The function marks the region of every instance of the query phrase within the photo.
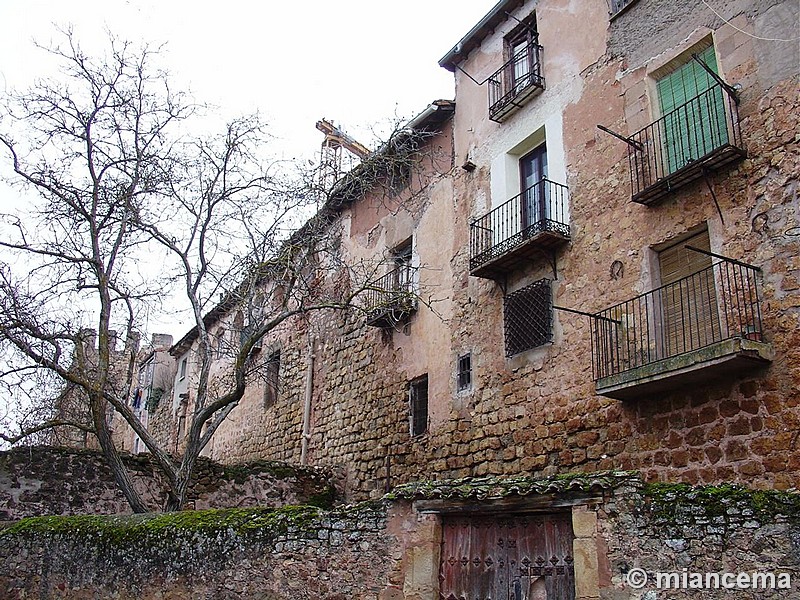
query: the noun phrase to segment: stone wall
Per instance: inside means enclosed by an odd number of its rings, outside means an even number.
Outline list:
[[[215,600],[246,598],[257,600],[297,599],[318,600],[377,599],[391,565],[390,537],[385,535],[386,507],[369,505],[326,513],[310,507],[284,508],[273,512],[257,509],[188,512],[162,516],[102,518],[97,517],[43,518],[24,521],[0,535],[0,551],[3,567],[0,576],[0,596],[12,600],[33,594],[42,599],[68,598],[81,600],[101,598]]]
[[[421,482],[400,487],[382,500],[327,511],[309,507],[196,511],[163,515],[116,517],[49,517],[25,519],[0,531],[0,596],[11,600],[35,596],[44,600],[59,598],[220,599],[247,598],[275,600],[435,600],[438,596],[442,512],[480,515],[571,510],[574,535],[573,552],[577,599],[630,600],[665,598],[730,598],[731,589],[658,589],[656,573],[775,573],[774,589],[736,589],[736,598],[794,599],[800,576],[800,498],[795,494],[753,491],[734,486],[647,485],[632,473],[618,472],[542,479],[491,477]],[[628,582],[634,569],[642,569],[649,579],[640,589]]]
[[[366,327],[360,313],[325,315],[324,323],[299,318],[288,322],[264,343],[281,349],[280,392],[274,405],[265,406],[263,385],[253,384],[206,449],[210,457],[223,462],[264,459],[300,462],[307,371],[313,354],[312,392],[307,457],[310,464],[344,470],[343,490],[349,500],[373,499],[397,484],[423,478],[627,469],[641,470],[647,480],[713,484],[737,482],[788,490],[800,479],[800,456],[795,452],[800,428],[800,201],[798,194],[800,166],[798,71],[789,44],[769,40],[797,38],[797,2],[722,0],[713,4],[729,24],[695,1],[638,0],[610,21],[606,0],[526,2],[463,61],[467,73],[489,73],[501,63],[503,36],[536,8],[547,88],[501,126],[486,119],[486,89],[456,73],[457,113],[434,142],[453,152],[453,165],[472,163],[475,169],[442,168],[412,207],[367,195],[344,208],[335,226],[342,234],[342,252],[354,260],[380,258],[396,243],[413,234],[423,299],[416,313],[393,328]],[[552,278],[553,305],[593,313],[659,287],[654,265],[658,249],[699,228],[708,228],[712,252],[758,266],[764,339],[774,350],[774,361],[764,368],[623,401],[598,395],[592,374],[591,322],[584,316],[553,310],[553,342],[508,358],[504,351],[504,294],[541,277]],[[739,112],[746,158],[678,190],[655,206],[632,203],[627,144],[597,129],[598,123],[628,136],[656,118],[653,74],[695,45],[712,40],[723,77],[740,88]],[[505,201],[501,163],[514,163],[533,134],[545,128],[553,178],[556,162],[569,189],[570,241],[550,255],[531,256],[502,283],[470,276],[470,220]],[[408,382],[424,374],[429,378],[429,426],[426,434],[410,436]],[[160,406],[150,425],[176,449],[174,414]],[[456,359],[469,351],[472,360],[471,387],[456,390]]]
[[[127,514],[130,510],[101,454],[96,451],[49,447],[20,447],[0,453],[0,521],[39,515],[113,514]],[[214,508],[258,506],[271,507],[302,503],[328,505],[332,502],[334,491],[328,474],[318,469],[293,467],[282,463],[263,461],[223,466],[201,457],[187,496],[188,508]],[[123,455],[123,459],[130,472],[136,488],[149,508],[155,512],[164,506],[167,492],[163,477],[147,455]]]

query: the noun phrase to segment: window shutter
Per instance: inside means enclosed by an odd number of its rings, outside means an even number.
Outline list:
[[[710,240],[707,230],[660,252],[658,256],[662,286],[660,295],[664,320],[664,329],[663,350],[666,357],[693,350],[707,345],[717,339],[720,325],[718,312],[712,260],[710,256],[687,249],[686,244],[702,250],[710,251]]]
[[[692,58],[687,62],[669,74],[657,81],[657,92],[663,120],[663,146],[669,174],[674,172],[727,142],[727,123],[722,90],[718,87],[712,92],[707,91],[718,84],[705,69]],[[717,74],[718,70],[713,45],[698,53],[698,57]]]

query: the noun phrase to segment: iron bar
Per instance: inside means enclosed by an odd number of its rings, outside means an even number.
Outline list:
[[[643,204],[651,204],[677,188],[703,176],[708,172],[745,157],[737,107],[729,89],[717,83],[627,138],[618,137],[629,144],[628,154],[632,188],[632,199]]]
[[[644,147],[639,143],[631,139],[632,138],[625,137],[602,125],[598,124],[597,128],[604,132],[605,132],[622,141],[639,151],[643,151]]]
[[[761,268],[747,263],[705,250],[688,245],[683,246],[689,250],[713,257],[724,261],[733,264],[757,271],[761,272]]]
[[[714,71],[701,59],[697,53],[692,53],[691,57],[720,85],[732,96],[737,106],[740,102],[740,100],[736,88],[725,82],[719,74]]]
[[[763,337],[757,275],[760,268],[720,255],[702,251],[720,260],[688,276],[612,306],[596,313],[584,313],[592,319],[592,362],[595,379],[606,377],[700,349],[733,338],[761,341]],[[571,312],[582,313],[567,308]]]
[[[569,230],[567,210],[568,188],[547,179],[543,179],[493,210],[473,220],[470,224],[470,269],[473,270],[504,255],[511,253],[518,247],[543,232],[552,232],[565,238],[569,238]]]

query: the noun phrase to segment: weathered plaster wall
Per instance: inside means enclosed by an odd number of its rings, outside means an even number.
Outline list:
[[[101,455],[97,451],[47,447],[21,447],[0,453],[0,521],[40,515],[129,514],[130,509]],[[188,506],[199,509],[254,506],[275,507],[287,504],[312,503],[327,505],[334,499],[329,475],[320,470],[295,468],[281,463],[260,462],[223,467],[206,459],[200,459],[188,493]],[[159,511],[165,503],[167,492],[163,477],[147,455],[123,455],[123,459],[131,474],[135,487],[150,510]]]
[[[487,119],[486,90],[459,73],[456,77],[457,106],[453,124],[454,170],[445,169],[415,205],[371,199],[353,203],[342,215],[343,248],[354,259],[378,256],[413,230],[423,296],[435,300],[400,327],[383,331],[363,326],[358,315],[335,315],[321,323],[292,322],[276,336],[282,346],[281,395],[273,408],[262,405],[263,389],[254,385],[217,435],[210,454],[223,461],[261,458],[299,461],[309,336],[316,340],[309,446],[310,463],[345,468],[345,490],[351,500],[374,497],[396,484],[422,478],[622,468],[642,470],[648,481],[747,482],[762,488],[791,488],[800,479],[800,459],[796,452],[800,419],[800,204],[798,193],[800,166],[798,63],[784,44],[751,37],[797,38],[795,14],[796,2],[710,2],[732,25],[727,25],[696,2],[669,3],[641,0],[610,22],[605,1],[544,0],[527,3],[513,15],[521,19],[536,9],[548,88],[501,125]],[[590,326],[587,318],[554,310],[554,342],[507,359],[504,352],[503,291],[497,283],[469,276],[469,222],[509,196],[508,156],[554,119],[563,155],[560,159],[570,191],[570,243],[557,250],[555,272],[544,253],[513,273],[507,282],[509,291],[539,277],[552,277],[554,305],[593,312],[655,288],[658,278],[653,269],[654,247],[702,225],[709,227],[712,251],[762,267],[762,325],[776,357],[767,369],[623,402],[596,395],[591,369]],[[596,128],[600,123],[627,136],[658,117],[651,103],[654,70],[710,34],[725,79],[742,86],[739,112],[748,158],[710,177],[719,211],[704,181],[696,181],[652,208],[632,203],[626,144]],[[430,430],[417,438],[409,437],[408,380],[427,372],[430,378]],[[488,35],[482,47],[472,51],[461,66],[473,76],[487,76],[502,63],[502,37],[518,22],[511,20]],[[457,394],[455,387],[456,356],[472,352],[472,389]],[[613,279],[609,269],[614,261],[622,263],[622,275]],[[458,168],[469,158],[477,167],[472,173]]]

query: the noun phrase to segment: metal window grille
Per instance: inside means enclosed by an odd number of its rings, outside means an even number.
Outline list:
[[[416,436],[423,434],[427,431],[428,423],[428,378],[426,374],[425,376],[411,382],[410,387],[411,435]]]
[[[463,391],[470,388],[472,383],[472,375],[471,354],[468,353],[459,357],[457,367],[457,387],[458,391]]]
[[[550,279],[541,279],[529,285],[506,296],[504,300],[505,334],[506,355],[509,357],[524,351],[543,345],[552,341],[552,305]]]

